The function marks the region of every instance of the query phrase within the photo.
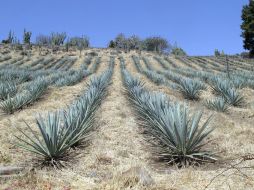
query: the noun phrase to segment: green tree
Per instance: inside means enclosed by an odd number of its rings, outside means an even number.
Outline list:
[[[186,56],[187,55],[185,51],[181,48],[177,47],[174,47],[173,49],[172,47],[171,54],[179,56]]]
[[[148,37],[150,38],[146,38],[143,42],[143,49],[149,51],[154,51],[160,53],[163,51],[164,51],[170,47],[168,41],[165,39],[161,37]]]
[[[136,35],[132,35],[132,36],[128,38],[129,49],[132,50],[137,50],[141,48],[141,43],[142,43],[141,39],[137,36]]]
[[[88,48],[90,44],[89,39],[88,37],[84,36],[80,37],[74,37],[70,38],[69,42],[68,42],[70,47],[71,46],[78,47],[76,48],[80,51],[80,55],[81,57],[81,53],[83,49]]]
[[[60,33],[56,32],[58,33],[51,33],[51,42],[53,46],[58,46],[63,45],[65,40],[67,36],[65,32]]]
[[[6,40],[2,40],[2,43],[7,44],[13,44],[15,39],[15,36],[13,31],[12,33],[11,29],[8,34],[8,36]]]
[[[114,42],[115,42],[115,44],[116,48],[121,49],[125,49],[126,45],[126,39],[124,34],[122,33],[121,33],[117,35]]]
[[[36,44],[42,46],[49,46],[51,43],[51,37],[49,36],[40,34],[40,36],[39,34],[36,38]]]
[[[49,36],[43,35],[41,34],[36,37],[36,42],[34,43],[38,46],[39,50],[39,54],[41,55],[42,46],[50,46],[51,42],[51,37]]]
[[[220,56],[220,51],[217,49],[215,49],[214,54],[217,58],[218,57]]]
[[[241,36],[245,39],[243,41],[244,45],[243,47],[248,50],[249,50],[249,53],[250,57],[254,57],[254,1],[252,0],[250,0],[248,5],[245,5],[242,10],[242,21],[243,21],[241,26],[242,32]]]
[[[23,37],[23,43],[26,44],[30,44],[30,43],[32,32],[28,31],[27,32],[25,28],[24,30]]]
[[[112,39],[109,43],[108,47],[111,48],[115,48],[116,46],[115,42],[114,42]]]

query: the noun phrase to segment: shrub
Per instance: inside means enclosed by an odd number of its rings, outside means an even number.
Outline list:
[[[52,32],[54,33],[51,33],[51,37],[50,35],[52,45],[57,46],[63,45],[65,40],[67,36],[65,32],[59,33],[58,32],[56,33]]]
[[[81,37],[74,37],[70,38],[69,45],[73,47],[73,46],[78,48],[78,49],[80,52],[80,57],[81,55],[82,50],[84,50],[86,48],[88,48],[90,43],[88,38],[84,36]]]
[[[116,46],[115,42],[112,40],[111,40],[108,45],[109,48],[115,48]]]
[[[178,56],[186,56],[187,54],[182,48],[176,47],[174,48],[172,48],[171,53],[172,54]]]
[[[169,48],[169,44],[167,40],[161,37],[151,37],[147,38],[143,41],[142,46],[144,50],[150,51],[154,51],[160,53],[163,51],[164,51]]]

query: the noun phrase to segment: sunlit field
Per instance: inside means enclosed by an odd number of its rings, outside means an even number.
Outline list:
[[[61,48],[55,52],[48,48],[35,46],[26,51],[18,50],[8,45],[2,45],[0,56],[0,109],[1,113],[0,126],[0,189],[144,189],[231,189],[252,189],[254,185],[253,177],[254,141],[253,137],[254,107],[254,60],[237,56],[191,56],[167,55],[145,51],[126,51],[109,48],[103,49],[87,48],[81,52],[72,47],[67,52]]]

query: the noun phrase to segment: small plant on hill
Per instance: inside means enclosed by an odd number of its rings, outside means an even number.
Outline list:
[[[206,102],[206,106],[210,109],[220,112],[227,112],[229,108],[229,106],[227,102],[224,98],[220,97],[218,98],[217,98],[213,100],[207,100]]]
[[[196,80],[187,79],[183,79],[179,81],[179,90],[183,95],[186,99],[193,100],[198,100],[200,96],[201,90],[202,90],[206,89],[205,85],[201,82]]]

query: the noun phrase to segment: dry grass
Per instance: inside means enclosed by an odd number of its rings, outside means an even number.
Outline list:
[[[123,94],[119,62],[116,58],[116,65],[113,76],[113,82],[109,89],[109,94],[102,104],[97,113],[96,125],[98,126],[93,134],[92,139],[89,146],[84,149],[79,149],[80,157],[77,161],[70,163],[70,167],[56,171],[52,169],[35,169],[31,171],[27,171],[24,175],[7,178],[0,178],[0,189],[43,189],[48,190],[55,189],[59,190],[88,189],[120,189],[156,189],[189,190],[204,189],[217,174],[223,171],[231,164],[237,163],[237,161],[227,161],[222,164],[216,164],[204,165],[198,168],[194,167],[179,169],[167,166],[153,161],[146,143],[140,129],[136,123],[132,110]],[[34,125],[34,114],[41,113],[54,110],[65,107],[77,97],[85,87],[86,80],[72,87],[51,88],[43,98],[32,106],[25,109],[10,116],[2,116],[0,120],[0,165],[29,165],[32,156],[10,144],[14,139],[14,135],[18,133],[13,126],[23,126],[23,119],[27,121],[29,124]],[[219,152],[222,159],[227,159],[236,158],[254,152],[254,130],[253,126],[254,118],[254,111],[252,106],[242,108],[231,108],[228,114],[220,113],[216,113],[211,125],[216,127],[210,138],[215,140],[210,145],[212,149]],[[239,166],[240,170],[232,169],[228,170],[212,182],[207,189],[253,189],[254,183],[252,176],[254,175],[254,170],[245,167],[254,166],[254,161],[252,160],[242,162]],[[167,88],[163,86],[157,86],[149,81],[147,78],[138,74],[130,57],[130,54],[123,54],[127,65],[127,69],[146,82],[146,86],[150,89],[163,92],[169,96],[171,100],[185,101],[179,93]],[[98,53],[102,58],[102,63],[97,74],[101,73],[106,67],[110,54],[110,50],[102,50]],[[192,110],[203,108],[205,113],[203,121],[213,112],[205,108],[201,102],[189,102]],[[153,182],[150,184],[146,184],[135,168],[140,168],[145,176],[150,176]],[[253,91],[249,89],[244,89],[243,92],[246,96],[249,103],[253,103]],[[149,58],[155,69],[162,69],[158,63]],[[212,96],[209,91],[202,95],[203,100]],[[80,58],[74,66],[77,67],[82,61]]]

